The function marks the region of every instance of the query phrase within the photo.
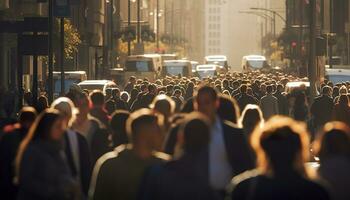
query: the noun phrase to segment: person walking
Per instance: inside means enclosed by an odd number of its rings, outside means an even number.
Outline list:
[[[229,198],[235,200],[243,200],[248,199],[252,200],[269,199],[304,200],[304,199],[313,200],[330,200],[329,195],[325,188],[319,184],[309,179],[304,165],[308,158],[309,146],[308,134],[306,128],[298,122],[286,117],[275,116],[268,121],[262,129],[256,129],[253,134],[252,139],[252,145],[258,157],[258,169],[249,171],[233,178],[228,188]]]
[[[138,193],[142,178],[146,169],[151,166],[162,162],[169,159],[168,155],[155,151],[161,148],[162,134],[159,122],[159,116],[155,115],[154,112],[148,109],[141,109],[131,114],[127,122],[127,129],[130,141],[132,145],[121,145],[113,151],[106,154],[100,158],[95,166],[92,179],[92,183],[89,192],[89,199],[95,200],[108,199],[127,199],[132,200],[137,198],[137,193]]]
[[[78,183],[71,173],[64,153],[64,149],[62,145],[65,129],[64,130],[65,123],[59,112],[53,109],[49,109],[42,112],[34,123],[29,132],[20,145],[16,159],[16,181],[18,184],[19,189],[17,199],[22,200],[34,200],[57,199],[65,200],[76,199],[80,199]]]
[[[318,97],[316,97],[312,105],[311,106],[310,112],[314,120],[314,128],[317,130],[322,127],[328,122],[332,119],[330,113],[332,113],[333,107],[333,100],[331,97],[331,88],[328,86],[324,86],[322,89],[322,95]]]
[[[260,103],[260,107],[262,111],[263,115],[265,119],[268,119],[273,116],[279,114],[278,104],[278,100],[277,98],[273,96],[273,87],[270,85],[269,84],[266,88],[266,95],[261,98]]]

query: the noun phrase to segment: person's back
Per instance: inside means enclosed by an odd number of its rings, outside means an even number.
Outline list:
[[[330,90],[331,90],[328,86],[324,86],[322,89],[322,93],[324,94],[316,98],[311,106],[311,107],[310,111],[314,118],[316,128],[318,128],[322,126],[326,123],[331,120],[331,116],[330,113],[332,113],[333,105],[333,101],[331,97],[329,96],[330,94]]]
[[[261,199],[278,200],[282,199],[285,200],[324,200],[329,199],[326,190],[318,184],[302,177],[296,174],[287,174],[286,172],[285,176],[277,177],[271,177],[264,175],[256,175],[251,177],[243,180],[235,187],[232,195],[232,199],[237,200],[243,200],[247,199],[254,200],[263,200]],[[253,172],[248,172],[241,176],[247,176],[247,174]]]
[[[339,101],[334,107],[332,116],[332,120],[336,121],[340,121],[346,123],[349,127],[350,125],[350,112],[349,99],[346,95],[342,95],[339,97]]]
[[[139,186],[144,173],[147,168],[155,164],[159,164],[165,159],[156,154],[149,158],[145,160],[141,159],[137,156],[136,156],[134,151],[130,149],[125,145],[121,145],[113,151],[106,154],[100,158],[98,162],[102,164],[98,167],[99,174],[96,178],[96,183],[94,191],[89,190],[89,195],[93,194],[94,195],[89,197],[92,199],[136,199],[138,191]]]
[[[268,119],[274,115],[280,114],[279,113],[278,106],[278,102],[277,98],[272,95],[272,86],[268,85],[270,86],[267,86],[267,95],[261,98],[260,102],[260,106],[263,113],[264,118],[267,119]]]
[[[277,98],[278,102],[278,106],[279,114],[282,115],[288,116],[289,112],[288,104],[288,100],[286,96],[283,94],[282,93],[283,89],[284,90],[282,85],[278,85],[277,88],[276,94],[275,92],[274,95]]]

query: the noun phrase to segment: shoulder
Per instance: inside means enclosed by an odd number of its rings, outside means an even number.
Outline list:
[[[238,125],[229,121],[225,120],[226,121],[222,121],[222,125],[224,133],[226,131],[228,131],[240,134],[241,132],[243,135],[243,129]]]
[[[165,153],[161,152],[154,152],[153,155],[156,159],[163,161],[169,161],[171,160],[171,156]]]
[[[246,191],[252,183],[258,181],[256,180],[262,177],[262,176],[258,170],[254,169],[255,170],[250,170],[240,174],[234,177],[229,184],[227,188],[227,192],[231,194],[231,193],[236,192],[242,191]]]

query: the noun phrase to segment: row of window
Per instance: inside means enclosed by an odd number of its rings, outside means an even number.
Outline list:
[[[209,32],[209,37],[211,38],[215,38],[220,37],[220,32]]]
[[[209,13],[220,13],[221,11],[222,10],[218,7],[212,7],[210,8],[209,9]]]
[[[211,24],[211,22],[208,26],[209,29],[220,29],[221,28],[220,24]]]
[[[220,16],[209,16],[209,21],[220,21]]]
[[[209,42],[209,46],[220,46],[220,40],[209,40],[208,44]]]
[[[220,48],[209,48],[208,50],[209,52],[207,53],[212,54],[219,54],[220,52]]]
[[[209,4],[216,5],[220,4],[221,2],[221,0],[209,0]]]

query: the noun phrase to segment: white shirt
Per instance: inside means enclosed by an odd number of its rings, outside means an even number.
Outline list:
[[[220,119],[217,117],[215,122],[211,129],[211,140],[209,146],[209,181],[212,188],[216,190],[222,190],[226,188],[227,184],[231,181],[232,177],[232,169],[228,161],[223,133],[222,123]]]

